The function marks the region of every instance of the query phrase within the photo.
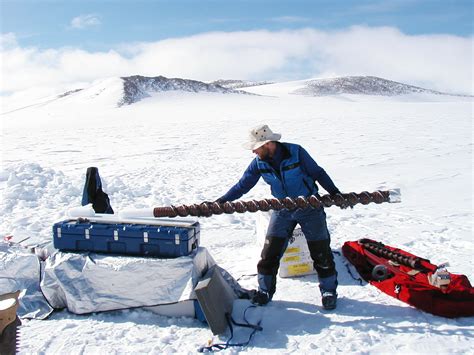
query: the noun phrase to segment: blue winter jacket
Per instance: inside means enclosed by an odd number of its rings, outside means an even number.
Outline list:
[[[323,168],[320,167],[311,157],[304,148],[296,144],[277,142],[277,148],[273,158],[266,160],[262,160],[257,156],[250,164],[239,181],[224,195],[217,200],[223,202],[236,200],[253,188],[261,176],[270,186],[272,195],[277,198],[307,196],[318,193],[318,187],[315,182],[316,180],[328,193],[333,194],[339,191]]]

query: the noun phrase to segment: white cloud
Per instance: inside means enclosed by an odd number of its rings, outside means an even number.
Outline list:
[[[346,75],[372,75],[443,91],[462,93],[472,93],[472,59],[473,37],[463,37],[447,35],[405,35],[395,28],[387,27],[372,28],[359,26],[337,31],[323,31],[308,29],[279,31],[213,32],[188,37],[143,43],[124,45],[117,49],[101,52],[92,52],[69,48],[44,50],[17,46],[2,49],[2,76],[1,91],[10,92],[22,90],[35,86],[49,86],[56,87],[113,76],[141,75],[179,77],[201,80],[213,80],[221,78],[290,80],[314,77]]]
[[[81,15],[76,17],[72,19],[70,24],[70,28],[75,29],[83,29],[87,27],[96,26],[101,24],[100,18],[98,15],[94,14],[84,14],[86,15]]]
[[[2,50],[10,48],[15,47],[18,45],[16,37],[14,33],[9,32],[9,33],[0,34],[0,50]]]

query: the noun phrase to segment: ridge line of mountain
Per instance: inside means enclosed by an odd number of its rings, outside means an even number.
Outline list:
[[[161,75],[152,77],[137,75],[114,78],[123,81],[116,86],[123,93],[117,99],[116,105],[120,107],[133,104],[151,96],[155,93],[171,91],[194,92],[194,93],[205,92],[225,94],[255,95],[259,94],[240,89],[261,86],[268,86],[289,83],[295,83],[296,87],[288,89],[287,94],[315,97],[347,95],[395,96],[414,94],[425,94],[472,98],[472,95],[456,94],[427,89],[374,76],[349,76],[329,78],[321,78],[279,83],[264,81],[232,80],[222,79],[206,83],[202,81],[179,78],[168,78]],[[87,92],[88,88],[80,88],[65,92],[54,97],[45,98],[41,101],[4,112],[1,115],[31,107],[45,105],[64,98]],[[91,97],[99,96],[107,90],[107,86],[99,87],[94,92],[85,94]],[[100,82],[104,85],[109,83],[105,80]],[[91,88],[96,87],[92,84]]]

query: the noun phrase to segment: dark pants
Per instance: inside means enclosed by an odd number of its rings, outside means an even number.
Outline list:
[[[330,238],[326,222],[326,215],[323,208],[315,209],[310,207],[303,209],[274,211],[270,220],[265,242],[261,255],[261,259],[257,266],[258,274],[259,290],[268,293],[271,299],[276,289],[276,277],[281,259],[295,228],[298,223],[301,227],[302,231],[306,238],[310,254],[319,278],[321,292],[328,291],[335,291],[337,287],[337,274],[333,257],[330,245]]]

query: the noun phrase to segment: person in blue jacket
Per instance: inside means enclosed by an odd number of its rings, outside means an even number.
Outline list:
[[[256,155],[237,183],[224,195],[215,201],[221,203],[236,200],[253,188],[261,177],[270,185],[272,195],[277,198],[317,195],[318,191],[317,181],[329,194],[336,194],[340,192],[324,169],[317,164],[304,148],[296,144],[279,142],[281,134],[275,133],[266,125],[261,125],[250,130],[250,140],[243,146],[253,151]],[[330,236],[327,228],[325,212],[323,208],[308,207],[303,209],[273,211],[269,224],[263,249],[261,253],[261,258],[257,265],[259,290],[252,296],[252,303],[265,306],[271,300],[276,290],[276,280],[281,258],[293,233],[294,228],[299,224],[306,238],[310,254],[319,278],[323,309],[336,309],[337,297],[337,273],[330,245]]]

